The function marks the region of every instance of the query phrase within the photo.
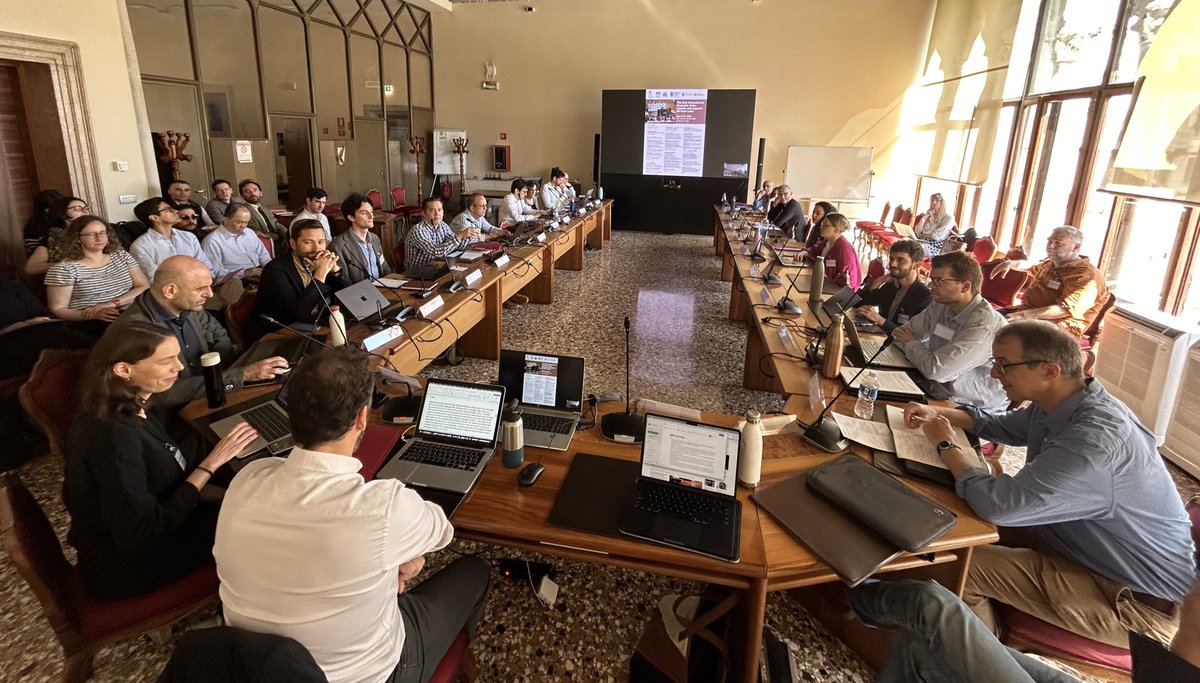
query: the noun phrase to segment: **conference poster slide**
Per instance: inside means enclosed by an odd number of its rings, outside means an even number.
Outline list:
[[[702,177],[708,92],[707,89],[647,89],[645,96],[645,121],[642,174],[647,175],[662,175],[696,177]]]

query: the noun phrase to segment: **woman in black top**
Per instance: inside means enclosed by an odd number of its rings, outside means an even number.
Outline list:
[[[210,561],[217,507],[200,501],[200,491],[218,469],[257,437],[253,429],[243,422],[203,458],[181,452],[154,415],[144,409],[151,395],[170,389],[181,371],[179,342],[170,330],[138,321],[121,328],[120,334],[106,334],[93,350],[84,372],[81,408],[71,427],[63,498],[72,517],[68,540],[78,550],[78,565],[85,588],[97,600],[117,600],[145,594],[182,577]]]
[[[39,191],[34,197],[31,215],[25,223],[23,229],[24,247],[25,257],[30,256],[46,237],[50,226],[48,213],[52,202],[63,196],[58,190],[52,189]]]
[[[825,216],[830,214],[837,213],[837,209],[830,203],[826,201],[818,201],[813,206],[808,223],[803,228],[796,231],[797,240],[803,235],[805,246],[810,247],[815,246],[817,242],[821,240],[821,233],[820,226]]]

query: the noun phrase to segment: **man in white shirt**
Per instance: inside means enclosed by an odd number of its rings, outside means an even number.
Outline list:
[[[246,204],[230,204],[226,211],[222,226],[212,231],[203,241],[203,249],[213,269],[213,274],[217,279],[229,274],[239,279],[246,278],[257,279],[261,274],[262,268],[272,259],[263,242],[255,232],[247,229],[250,221],[250,211]]]
[[[406,583],[420,574],[425,554],[446,547],[454,533],[442,510],[392,478],[365,482],[359,470],[363,464],[353,456],[367,426],[373,382],[365,354],[348,346],[316,353],[300,364],[289,381],[289,421],[297,445],[288,458],[264,458],[244,466],[225,494],[214,546],[225,618],[232,627],[292,637],[307,649],[332,683],[426,682],[462,627],[474,628],[489,585],[489,564],[472,555],[459,558],[409,591]]]
[[[153,280],[155,272],[161,263],[171,256],[182,255],[197,258],[212,270],[212,264],[202,250],[198,239],[191,233],[184,230],[177,230],[174,226],[179,223],[179,213],[167,199],[160,197],[152,197],[138,204],[134,209],[135,217],[149,229],[132,243],[129,250],[149,280]]]
[[[489,223],[486,217],[488,202],[486,196],[481,193],[474,193],[469,196],[467,209],[455,217],[450,224],[451,230],[456,233],[460,233],[470,228],[474,228],[482,234],[506,233],[502,229]]]
[[[309,189],[306,194],[304,210],[297,214],[293,220],[313,219],[319,221],[324,229],[327,243],[333,239],[327,216],[323,213],[327,202],[327,192],[321,188],[315,187]]]
[[[511,225],[524,221],[537,219],[541,214],[525,202],[526,184],[523,179],[517,178],[512,182],[509,194],[504,197],[499,217],[502,227],[506,227],[506,224]]]
[[[557,214],[568,208],[572,199],[573,189],[568,183],[567,174],[558,167],[554,167],[551,171],[550,181],[542,189],[542,207]]]

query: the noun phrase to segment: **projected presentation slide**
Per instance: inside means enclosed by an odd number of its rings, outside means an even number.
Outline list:
[[[643,159],[642,174],[647,175],[669,175],[693,177],[701,177],[703,172],[708,93],[707,89],[647,89],[645,93],[645,126],[643,142]]]

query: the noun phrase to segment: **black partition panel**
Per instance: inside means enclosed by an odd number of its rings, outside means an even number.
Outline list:
[[[600,168],[605,197],[614,199],[613,228],[691,234],[711,234],[712,205],[720,201],[722,194],[744,200],[750,190],[748,174],[751,154],[755,96],[755,90],[707,90],[702,177],[643,175],[643,149],[647,116],[646,90],[604,90],[603,97]],[[739,165],[745,168],[747,176],[726,176],[726,165]]]

